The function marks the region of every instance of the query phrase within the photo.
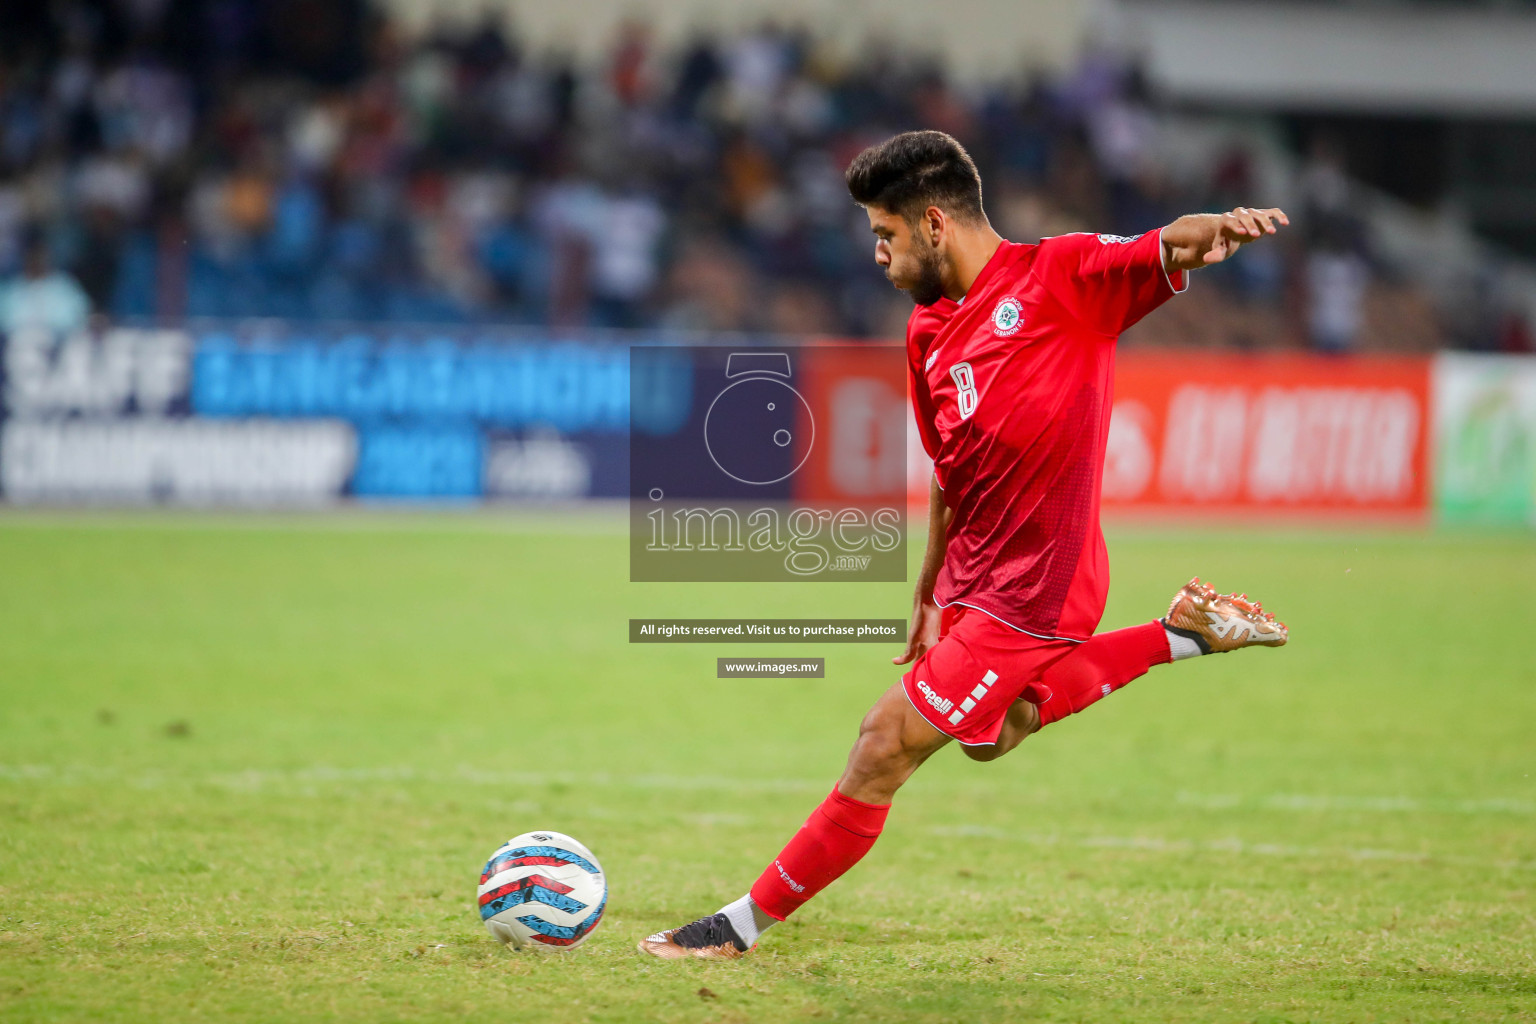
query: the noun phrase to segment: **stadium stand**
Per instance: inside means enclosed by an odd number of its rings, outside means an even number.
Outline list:
[[[599,66],[523,46],[495,23],[411,37],[362,1],[314,5],[328,21],[301,35],[285,32],[279,5],[178,0],[164,4],[4,4],[9,28],[0,42],[0,275],[0,293],[27,287],[28,250],[45,249],[56,277],[79,283],[96,311],[120,318],[185,316],[741,330],[871,337],[899,333],[907,306],[870,270],[867,226],[842,189],[841,168],[865,144],[910,126],[941,127],[969,145],[992,189],[987,202],[1003,233],[1020,240],[1079,229],[1135,234],[1183,212],[1263,198],[1292,208],[1299,228],[1284,244],[1208,273],[1182,304],[1128,337],[1128,344],[1419,352],[1446,346],[1513,351],[1531,348],[1529,318],[1502,277],[1527,272],[1457,233],[1467,272],[1440,289],[1414,254],[1424,231],[1410,213],[1347,176],[1326,133],[1299,155],[1260,132],[1160,106],[1135,64],[1108,50],[1090,50],[1069,73],[962,88],[937,61],[893,45],[864,47],[856,61],[829,51],[804,29],[768,28],[661,49],[638,22],[624,28]]]

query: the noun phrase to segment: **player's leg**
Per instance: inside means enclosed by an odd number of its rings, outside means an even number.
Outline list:
[[[1157,665],[1170,663],[1173,659],[1169,635],[1159,619],[1143,625],[1097,634],[1048,667],[1042,674],[1040,688],[1046,698],[1037,705],[1041,728],[1081,711],[1141,676]]]
[[[1039,730],[1041,721],[1037,706],[1024,698],[1013,702],[1006,715],[1001,733],[995,743],[988,745],[962,745],[961,749],[972,761],[987,762],[999,758],[1014,748],[1026,737]]]
[[[843,774],[838,781],[836,789],[848,797],[876,804],[889,803],[895,792],[927,758],[950,741],[949,737],[935,729],[918,714],[904,692],[902,683],[895,683],[883,694],[861,722],[859,735],[851,751]]]
[[[992,761],[1016,747],[1024,738],[1049,724],[1083,709],[1142,675],[1155,666],[1171,661],[1170,644],[1160,620],[1148,624],[1096,635],[1040,669],[1037,680],[1023,687],[1020,697],[1010,706],[995,744],[963,746],[966,755],[977,761]]]
[[[918,715],[899,682],[884,693],[865,717],[843,773],[835,787],[744,896],[714,914],[679,928],[650,936],[639,944],[640,950],[668,959],[694,958],[731,959],[745,954],[764,930],[781,921],[855,865],[871,849],[882,830],[894,794],[927,758],[950,740]]]
[[[1245,595],[1221,595],[1195,578],[1175,595],[1167,617],[1144,625],[1095,635],[1041,670],[1038,682],[1025,687],[1021,700],[1013,702],[995,744],[963,746],[965,753],[974,760],[989,761],[1002,756],[1038,729],[1084,709],[1161,664],[1209,653],[1224,653],[1250,646],[1283,646],[1288,640],[1287,628]]]

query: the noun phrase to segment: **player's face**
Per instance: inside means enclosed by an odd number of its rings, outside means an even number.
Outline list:
[[[936,247],[931,244],[923,231],[915,230],[901,215],[872,206],[866,209],[872,231],[876,238],[875,260],[885,271],[887,277],[896,288],[907,292],[916,305],[928,305],[936,301],[943,295],[942,276],[942,260]]]

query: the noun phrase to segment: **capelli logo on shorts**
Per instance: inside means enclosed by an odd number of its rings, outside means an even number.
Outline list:
[[[925,681],[919,680],[917,684],[918,689],[923,693],[925,700],[941,714],[948,713],[954,706],[952,701],[941,697],[933,691]]]

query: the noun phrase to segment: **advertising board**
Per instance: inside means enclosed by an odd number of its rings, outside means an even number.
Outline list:
[[[1443,521],[1536,525],[1536,358],[1527,357],[1446,353],[1436,359],[1434,381],[1436,460],[1436,511]]]
[[[1429,506],[1430,360],[1415,358],[1330,358],[1318,356],[1150,352],[1130,351],[1119,356],[1103,483],[1104,512],[1193,517],[1192,521],[1225,513],[1408,520],[1422,520]],[[926,501],[927,471],[913,437],[909,441],[909,483],[912,499]]]
[[[558,338],[506,329],[400,329],[250,321],[137,326],[106,323],[66,337],[28,331],[0,338],[0,500],[20,503],[321,504],[337,500],[430,500],[630,498],[631,400],[639,401],[633,422],[655,438],[685,425],[665,422],[697,384],[689,348],[624,337]],[[1105,513],[1178,517],[1195,523],[1228,514],[1413,523],[1434,514],[1444,521],[1536,525],[1536,358],[1448,353],[1430,359],[1129,350],[1119,355],[1103,485]],[[885,356],[867,361],[882,345],[832,343],[799,348],[797,382],[823,436],[774,499],[836,506],[884,504],[904,475],[909,500],[926,503],[929,468]],[[630,341],[665,355],[632,387]],[[762,498],[770,489],[755,485],[717,497]]]
[[[61,337],[35,330],[0,338],[0,497],[16,503],[309,505],[341,499],[572,499],[624,495],[627,486],[628,346],[621,340],[567,340],[495,330],[449,330],[306,326],[273,321],[143,326],[106,325]]]

